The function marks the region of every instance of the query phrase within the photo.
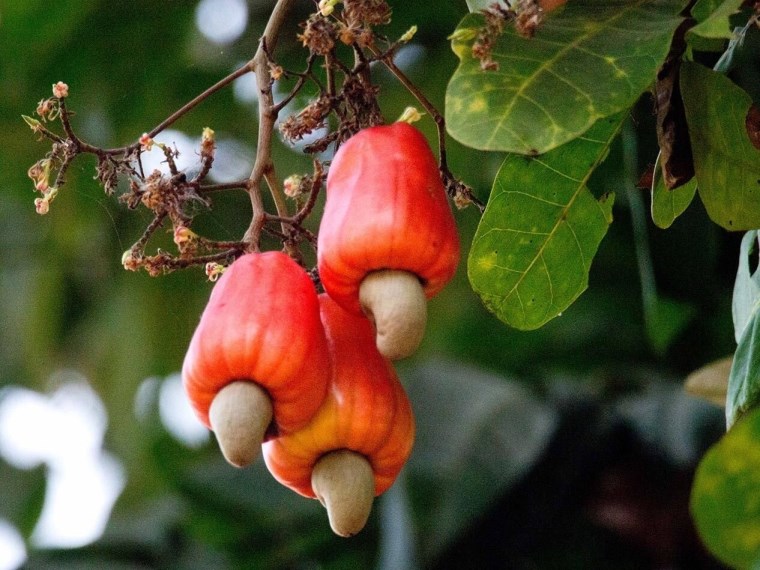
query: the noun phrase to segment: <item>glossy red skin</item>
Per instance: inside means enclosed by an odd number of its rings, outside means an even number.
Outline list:
[[[252,381],[266,390],[272,400],[274,421],[269,434],[291,431],[303,427],[312,417],[326,395],[331,369],[325,334],[320,319],[317,293],[311,280],[302,268],[282,252],[249,253],[236,260],[223,274],[215,286],[188,348],[182,372],[185,389],[201,422],[209,427],[209,408],[214,397],[224,386],[236,381]]]
[[[348,313],[326,295],[320,295],[320,304],[334,368],[331,386],[322,406],[311,422],[301,430],[272,439],[263,445],[263,455],[268,468],[277,480],[298,493],[307,497],[316,498],[311,485],[311,474],[318,459],[330,451],[346,449],[362,454],[371,464],[375,479],[375,495],[379,495],[390,487],[411,453],[414,437],[414,421],[410,403],[391,363],[380,355],[375,345],[374,329],[366,318]]]
[[[318,238],[318,266],[321,280],[328,294],[349,311],[360,312],[359,287],[363,278],[371,271],[385,269],[407,270],[419,276],[428,299],[439,292],[455,273],[459,259],[459,240],[455,224],[434,156],[422,134],[408,123],[400,122],[391,125],[372,127],[361,131],[341,146],[331,164],[327,179],[327,198]]]

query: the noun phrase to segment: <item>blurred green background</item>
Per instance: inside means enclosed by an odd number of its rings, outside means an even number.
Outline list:
[[[691,370],[734,351],[730,299],[740,239],[713,226],[697,203],[668,231],[656,230],[648,220],[648,192],[635,189],[636,180],[656,157],[651,100],[642,99],[609,159],[591,180],[594,192],[616,192],[615,220],[592,268],[589,290],[564,315],[534,333],[511,331],[487,313],[468,287],[464,262],[454,282],[430,304],[429,330],[419,354],[398,366],[417,415],[418,435],[413,456],[396,485],[378,500],[367,528],[350,541],[332,536],[322,507],[279,487],[260,464],[240,472],[225,464],[213,440],[188,419],[176,372],[212,285],[197,268],[157,278],[122,270],[120,259],[151,219],[148,211],[129,211],[97,186],[92,158],[77,159],[48,216],[37,216],[28,168],[49,150],[22,121],[59,79],[69,84],[75,128],[85,140],[106,147],[126,145],[252,56],[273,2],[232,0],[107,2],[103,0],[1,0],[0,9],[0,375],[0,553],[0,568],[269,568],[721,568],[701,548],[688,516],[688,492],[695,463],[723,429],[723,411],[684,395],[681,382]],[[215,170],[220,180],[246,176],[255,152],[256,110],[249,77],[209,99],[157,140],[168,143],[197,145],[203,127],[212,126],[220,143]],[[417,23],[415,41],[400,53],[398,62],[439,108],[456,61],[445,39],[468,8],[459,1],[435,3],[392,1],[394,21],[383,31],[394,38]],[[250,217],[248,198],[240,192],[214,195],[213,211],[199,213],[196,228],[217,239],[240,239]],[[450,141],[450,166],[485,201],[502,155],[471,151]],[[287,69],[301,70],[305,53],[294,38],[314,3],[302,0],[291,15],[276,54]],[[391,121],[413,100],[389,75],[376,67],[384,114]],[[278,142],[273,154],[280,177],[310,171],[310,159]],[[479,218],[475,207],[456,212],[465,254]],[[161,231],[148,250],[172,243]],[[432,120],[418,125],[434,141]],[[195,165],[192,147],[183,156],[189,169]],[[655,302],[644,308],[642,291]],[[215,28],[229,37],[208,37]]]

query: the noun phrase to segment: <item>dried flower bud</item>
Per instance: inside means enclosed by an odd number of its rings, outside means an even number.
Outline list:
[[[43,162],[47,162],[43,159],[36,162],[28,169],[27,174],[29,178],[36,182],[44,175],[44,167]]]
[[[57,100],[48,98],[40,100],[36,109],[36,113],[44,120],[51,120],[55,119],[58,115],[58,109]]]
[[[270,61],[268,65],[269,69],[269,73],[272,80],[278,80],[283,76],[284,70],[281,66],[276,64]]]
[[[49,211],[49,201],[44,197],[42,198],[36,198],[34,201],[36,213],[40,215],[46,215]]]
[[[179,225],[174,228],[173,237],[173,241],[180,249],[184,246],[197,239],[198,235],[189,228],[183,225]]]
[[[54,97],[61,99],[67,97],[69,93],[69,87],[66,83],[59,81],[53,85],[52,89]]]
[[[201,157],[205,159],[213,157],[215,148],[215,131],[208,127],[205,127],[202,132],[201,147]]]
[[[411,124],[420,120],[424,113],[421,113],[417,108],[412,106],[408,106],[403,112],[399,118],[397,122],[405,122]]]
[[[404,43],[410,42],[418,30],[418,28],[415,24],[399,38],[399,42]]]
[[[367,26],[383,25],[389,23],[391,18],[391,8],[385,0],[345,0],[344,15],[347,22],[351,25],[357,24]]]
[[[141,146],[143,151],[150,151],[155,141],[146,133],[143,133],[139,140]]]
[[[521,36],[529,38],[534,35],[542,20],[543,12],[535,0],[520,0],[515,8],[518,13],[515,23],[515,29]]]
[[[211,282],[215,282],[222,274],[225,271],[226,267],[218,263],[214,262],[210,262],[205,265],[205,272],[208,278]]]
[[[289,176],[285,179],[283,184],[284,188],[284,192],[288,197],[293,198],[297,197],[301,192],[301,185],[303,180],[303,176],[294,174]]]
[[[343,44],[348,45],[355,43],[360,30],[352,28],[346,25],[342,22],[339,22],[338,38]]]
[[[303,33],[298,36],[304,46],[317,55],[326,55],[335,47],[336,28],[332,21],[323,17],[319,14],[313,14],[305,23]]]
[[[334,10],[336,5],[340,0],[320,0],[318,6],[319,12],[324,18],[332,14]]]
[[[36,212],[41,215],[46,215],[49,211],[50,204],[54,199],[58,192],[57,188],[51,187],[46,189],[41,198],[37,198],[34,200],[35,208]]]
[[[470,196],[466,192],[462,191],[457,191],[453,199],[455,205],[457,209],[463,209],[472,204],[472,200]]]
[[[172,258],[166,253],[159,250],[158,254],[154,256],[148,256],[142,259],[142,265],[151,277],[155,277],[160,275],[165,272],[167,268],[167,264]]]
[[[296,141],[301,139],[323,125],[325,118],[331,110],[331,104],[329,98],[325,96],[321,96],[311,103],[296,115],[288,117],[279,127],[284,137],[291,141]]]
[[[124,269],[131,271],[137,271],[140,265],[139,260],[134,253],[132,249],[127,249],[123,254],[121,261]]]

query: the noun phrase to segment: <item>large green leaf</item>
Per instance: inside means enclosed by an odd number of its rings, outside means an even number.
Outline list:
[[[681,186],[671,190],[666,187],[660,166],[660,156],[658,155],[654,168],[654,176],[652,186],[651,215],[655,225],[663,229],[669,228],[675,220],[679,216],[686,210],[691,203],[696,193],[697,186],[696,179],[693,178]]]
[[[697,183],[700,196],[711,219],[728,230],[746,230],[760,227],[760,151],[751,144],[745,124],[752,101],[746,93],[725,76],[694,63],[683,63],[681,74],[681,89],[687,117],[692,145]]]
[[[692,9],[692,16],[700,23],[689,30],[689,33],[709,38],[731,38],[731,29],[729,18],[738,11],[744,0],[699,0]]]
[[[461,61],[449,84],[446,96],[446,119],[449,132],[459,141],[474,148],[507,151],[534,155],[548,151],[582,134],[597,120],[628,108],[653,81],[657,70],[667,55],[673,33],[681,21],[678,14],[685,4],[680,0],[647,0],[627,1],[579,0],[548,16],[533,38],[521,37],[510,24],[494,44],[492,57],[499,67],[496,71],[482,71],[480,60],[472,56],[472,47],[485,22],[482,14],[470,14],[464,18],[452,37],[452,48]]]
[[[561,313],[586,289],[591,261],[612,220],[611,212],[613,199],[608,195],[597,201],[586,185],[595,168],[604,158],[623,121],[624,115],[620,114],[600,121],[585,135],[543,156],[533,158],[511,155],[507,157],[495,179],[493,191],[475,236],[468,260],[468,273],[473,288],[481,297],[486,306],[507,324],[522,329],[536,329]]]
[[[691,496],[691,510],[702,540],[714,554],[730,566],[741,570],[755,568],[760,558],[760,457],[760,409],[754,411],[739,422],[715,445],[707,453],[697,469]]]

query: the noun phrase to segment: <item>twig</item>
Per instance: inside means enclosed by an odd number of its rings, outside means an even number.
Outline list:
[[[306,217],[310,214],[314,207],[320,190],[322,186],[323,174],[323,166],[319,161],[315,160],[314,163],[314,173],[309,195],[307,201],[304,205],[293,217],[293,222],[298,225],[300,225]]]
[[[157,214],[145,230],[143,234],[132,247],[131,250],[133,251],[142,253],[144,248],[151,236],[162,225],[169,212],[164,211]]]
[[[307,61],[307,67],[304,73],[297,74],[298,79],[289,94],[273,107],[273,113],[278,114],[289,103],[291,102],[301,89],[305,83],[307,79],[315,80],[312,74],[312,69],[314,62],[316,59],[316,54],[310,54],[310,55]]]
[[[426,111],[433,119],[436,124],[438,133],[439,161],[441,170],[448,170],[447,162],[445,136],[445,119],[436,108],[422,92],[412,82],[395,63],[392,58],[393,54],[391,50],[381,53],[373,46],[368,47],[373,53],[420,103]]]
[[[217,262],[226,260],[230,258],[237,257],[244,252],[244,247],[236,247],[217,253],[189,258],[169,258],[163,261],[163,269],[181,269],[196,265],[204,265],[211,262]]]
[[[243,180],[234,182],[203,185],[197,185],[197,193],[204,194],[228,190],[243,189],[247,189],[248,185],[248,180]]]
[[[147,133],[150,138],[153,138],[171,125],[184,115],[210,96],[228,85],[237,79],[253,70],[250,62],[236,70],[207,89],[193,99],[168,117],[162,122]]]
[[[447,189],[454,189],[456,193],[462,194],[479,209],[481,215],[485,209],[485,204],[474,195],[471,189],[456,179],[448,167],[445,134],[445,118],[422,92],[398,67],[393,60],[394,49],[381,53],[373,46],[368,46],[372,52],[420,103],[426,111],[433,119],[436,125],[438,137],[439,163],[439,168],[442,178]]]
[[[259,93],[259,122],[256,159],[248,183],[248,190],[251,200],[253,214],[251,223],[245,237],[254,251],[258,251],[260,235],[265,221],[265,214],[261,192],[261,180],[266,179],[277,209],[278,215],[282,217],[288,217],[287,206],[278,186],[271,154],[272,138],[277,115],[272,92],[272,80],[269,70],[269,57],[267,51],[273,52],[278,39],[279,31],[294,0],[278,0],[271,14],[258,48],[253,58],[248,62],[247,67],[256,74],[257,86]],[[283,232],[287,232],[287,227],[283,224]]]

